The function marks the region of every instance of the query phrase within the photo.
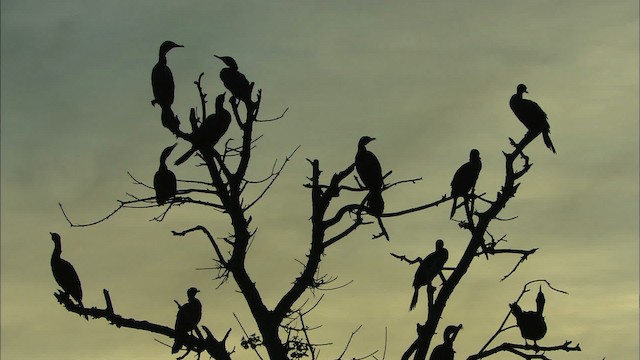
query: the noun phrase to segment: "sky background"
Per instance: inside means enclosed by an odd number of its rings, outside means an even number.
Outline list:
[[[440,344],[444,325],[465,324],[456,341],[457,359],[475,353],[496,330],[526,282],[544,278],[570,295],[545,290],[548,333],[540,344],[580,343],[583,353],[553,353],[553,359],[638,359],[638,1],[477,1],[473,2],[293,1],[81,1],[3,0],[1,4],[1,359],[172,359],[168,348],[156,342],[170,339],[139,331],[112,327],[103,320],[87,321],[64,310],[52,295],[58,288],[50,272],[51,230],[62,234],[64,258],[73,263],[82,280],[85,306],[105,307],[101,289],[109,289],[117,313],[170,326],[176,321],[174,299],[184,303],[189,286],[199,287],[204,316],[201,323],[221,335],[232,327],[228,348],[236,348],[236,359],[256,358],[238,345],[242,332],[232,314],[236,313],[249,333],[257,330],[233,282],[216,289],[215,273],[195,269],[212,265],[213,254],[207,240],[197,234],[177,239],[169,233],[201,224],[223,236],[230,230],[226,217],[202,207],[173,209],[162,223],[150,221],[161,209],[123,211],[106,222],[87,228],[70,228],[56,204],[60,201],[75,222],[90,222],[108,214],[127,193],[150,197],[153,192],[132,183],[126,172],[150,184],[162,150],[176,140],[159,122],[159,109],[151,107],[150,73],[163,40],[172,40],[186,47],[170,52],[169,63],[177,82],[174,109],[185,124],[191,107],[200,105],[194,81],[202,71],[210,100],[224,90],[217,77],[222,64],[213,54],[234,56],[243,72],[264,91],[260,118],[272,118],[289,109],[282,121],[260,124],[256,131],[264,136],[257,145],[250,179],[264,178],[274,163],[302,145],[271,192],[250,212],[259,231],[248,257],[248,267],[267,304],[273,305],[297,274],[308,249],[310,194],[302,185],[311,172],[307,159],[319,159],[325,179],[352,163],[360,135],[377,137],[369,146],[395,180],[421,177],[421,182],[396,187],[384,193],[388,212],[432,202],[448,192],[451,178],[473,147],[479,149],[484,166],[476,189],[493,197],[505,176],[502,151],[510,151],[508,137],[519,139],[525,132],[507,105],[518,83],[527,83],[530,98],[538,102],[548,114],[557,155],[550,153],[538,138],[526,150],[534,165],[502,215],[519,217],[515,221],[494,223],[489,230],[498,237],[506,234],[510,248],[541,248],[506,281],[499,281],[519,260],[514,254],[476,260],[451,297],[433,344]],[[415,337],[415,324],[425,319],[425,303],[408,313],[415,268],[390,257],[389,252],[422,257],[434,250],[435,239],[443,238],[450,254],[448,266],[458,262],[469,236],[448,219],[449,205],[385,221],[392,242],[369,239],[378,229],[369,225],[329,249],[319,271],[337,277],[336,286],[353,281],[347,288],[328,292],[306,323],[323,326],[311,334],[316,343],[334,343],[321,349],[321,359],[337,358],[352,331],[362,324],[346,356],[360,357],[383,348],[388,329],[387,359],[397,359]],[[174,170],[180,179],[204,179],[203,169],[192,160]],[[520,300],[524,310],[535,308],[535,291]],[[510,330],[499,341],[523,342],[516,330]],[[170,160],[188,148],[181,142]]]

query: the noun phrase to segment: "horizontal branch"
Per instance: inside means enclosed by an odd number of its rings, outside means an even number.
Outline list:
[[[160,334],[171,338],[175,338],[175,330],[168,326],[157,324],[144,320],[138,320],[131,318],[126,318],[114,312],[113,305],[108,290],[104,288],[103,292],[105,299],[106,305],[105,309],[100,309],[95,307],[87,308],[74,303],[66,293],[60,291],[53,294],[61,305],[63,305],[67,311],[95,319],[103,318],[116,327],[121,328],[121,327],[135,329]],[[226,335],[222,342],[214,341],[215,338],[200,339],[194,336],[189,336],[183,340],[185,347],[190,351],[195,351],[199,353],[205,350],[210,354],[216,354],[215,360],[231,360],[230,354],[226,349],[225,345]]]
[[[525,359],[540,359],[547,360],[551,359],[544,355],[544,352],[549,351],[564,351],[568,352],[573,351],[581,351],[580,345],[571,346],[572,341],[565,341],[565,343],[561,345],[550,346],[528,345],[508,343],[504,343],[493,348],[468,357],[467,360],[475,360],[482,359],[503,351],[511,352]],[[534,354],[525,353],[524,351],[533,351]],[[543,352],[542,354],[538,354],[539,352]]]

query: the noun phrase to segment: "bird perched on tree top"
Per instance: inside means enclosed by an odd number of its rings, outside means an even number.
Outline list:
[[[450,215],[452,219],[457,208],[457,197],[465,197],[465,201],[468,194],[473,191],[480,173],[482,166],[479,150],[473,148],[470,152],[470,160],[459,168],[454,175],[451,185],[451,195],[453,199],[453,203]]]
[[[523,93],[528,93],[526,85],[522,84],[519,84],[515,94],[511,96],[509,104],[513,112],[516,116],[528,130],[527,134],[525,136],[527,140],[523,145],[524,146],[534,138],[541,133],[545,144],[553,153],[557,153],[550,137],[550,127],[546,113],[541,108],[536,102],[523,98]]]
[[[192,287],[187,290],[188,302],[180,307],[177,314],[175,325],[175,334],[174,343],[172,347],[172,353],[177,353],[182,346],[189,332],[193,331],[197,327],[202,315],[202,306],[199,300],[194,296],[200,291],[194,287]]]
[[[444,339],[444,342],[434,348],[429,359],[430,360],[453,360],[455,352],[453,348],[453,343],[458,333],[462,328],[462,324],[455,326],[451,325],[446,328],[443,335]]]
[[[215,104],[216,113],[210,115],[204,120],[202,124],[195,132],[192,139],[193,147],[175,161],[175,165],[179,165],[184,162],[198,150],[201,149],[213,148],[227,131],[231,123],[231,114],[224,107],[225,93],[224,93],[217,96]]]
[[[53,275],[56,281],[65,293],[71,296],[83,309],[82,297],[83,297],[81,284],[77,273],[71,263],[61,258],[62,247],[61,244],[61,238],[59,234],[55,233],[50,233],[52,239],[54,243],[54,249],[51,258],[51,266]]]
[[[220,78],[226,88],[231,92],[232,96],[248,104],[252,103],[251,96],[252,86],[247,79],[244,74],[238,71],[238,66],[235,60],[229,56],[223,56],[213,55],[222,61],[227,65],[227,68],[223,68],[220,72]]]
[[[545,336],[547,329],[546,323],[542,314],[544,309],[545,299],[540,287],[536,300],[537,307],[535,311],[522,311],[521,307],[516,303],[510,304],[511,311],[516,319],[517,326],[520,329],[521,335],[525,340],[533,340],[535,346],[537,346],[537,340],[541,339]]]
[[[153,68],[151,77],[154,99],[151,101],[152,105],[158,104],[163,108],[171,106],[174,100],[174,91],[175,87],[172,73],[167,64],[166,54],[172,49],[178,47],[184,47],[171,41],[164,41],[159,48],[159,58],[157,63]]]
[[[177,192],[177,182],[175,174],[167,168],[166,161],[167,159],[178,143],[165,148],[162,152],[160,158],[160,163],[159,168],[154,177],[154,187],[156,194],[156,200],[158,205],[162,205],[175,196]]]
[[[419,290],[421,287],[426,285],[430,287],[434,278],[440,274],[448,258],[448,250],[444,246],[444,241],[439,238],[436,242],[436,250],[428,255],[423,259],[421,260],[418,268],[415,274],[413,283],[414,291],[410,306],[410,310],[412,310],[416,307],[419,295]]]

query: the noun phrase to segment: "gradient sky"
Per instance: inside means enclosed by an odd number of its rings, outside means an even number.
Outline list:
[[[202,322],[219,335],[232,328],[230,343],[239,359],[255,358],[238,345],[242,332],[232,315],[236,313],[249,333],[257,331],[234,283],[217,288],[213,272],[195,269],[212,265],[209,242],[197,235],[176,239],[169,233],[203,223],[222,236],[230,229],[225,217],[202,208],[179,208],[160,223],[149,221],[160,209],[122,212],[107,222],[88,228],[70,228],[57,207],[61,201],[74,221],[89,222],[109,213],[126,194],[151,195],[149,190],[133,184],[126,172],[151,183],[161,150],[176,140],[159,122],[159,109],[151,107],[150,73],[161,41],[169,39],[186,46],[168,54],[176,81],[175,110],[185,123],[191,106],[200,106],[193,82],[201,71],[210,98],[224,91],[216,76],[222,65],[212,54],[235,56],[242,71],[264,91],[260,118],[276,117],[288,106],[286,118],[257,128],[264,137],[258,144],[251,179],[261,178],[298,145],[302,145],[278,182],[252,213],[259,231],[249,255],[249,270],[271,306],[297,275],[306,252],[309,235],[310,193],[302,186],[311,170],[305,158],[319,159],[325,178],[352,163],[360,135],[377,137],[370,146],[394,180],[422,177],[422,181],[385,192],[388,212],[434,201],[447,192],[454,171],[467,160],[470,148],[479,148],[484,165],[476,188],[490,195],[497,193],[505,170],[501,151],[509,150],[508,137],[520,138],[525,130],[509,110],[508,101],[518,83],[526,83],[529,95],[547,111],[558,155],[551,154],[538,138],[526,150],[534,165],[503,215],[519,218],[491,226],[493,235],[507,235],[511,248],[541,248],[507,281],[498,281],[519,259],[511,254],[475,262],[451,298],[440,325],[465,324],[455,343],[459,359],[476,352],[495,331],[526,281],[544,278],[571,295],[546,291],[548,334],[540,344],[553,345],[569,340],[581,343],[583,353],[554,353],[553,359],[638,359],[638,1],[452,1],[446,2],[320,1],[81,1],[3,0],[1,4],[1,277],[1,359],[172,359],[168,349],[154,340],[171,340],[136,330],[114,328],[102,320],[88,322],[64,310],[51,294],[58,288],[50,272],[51,230],[63,237],[63,257],[73,263],[83,282],[84,305],[104,307],[102,288],[110,289],[116,313],[171,326],[175,319],[175,299],[184,303],[188,286],[197,286],[204,306]],[[389,256],[390,251],[416,258],[432,251],[436,239],[444,238],[451,264],[457,261],[469,237],[448,219],[449,205],[385,221],[392,242],[369,240],[376,227],[366,227],[328,250],[320,271],[338,278],[335,286],[354,281],[344,289],[329,292],[306,322],[323,327],[312,333],[314,342],[334,344],[322,348],[320,359],[337,358],[352,331],[362,325],[346,355],[357,358],[384,347],[385,326],[388,330],[387,359],[397,359],[415,336],[415,323],[425,321],[424,305],[408,313],[414,268]],[[175,171],[180,179],[205,177],[192,159]],[[515,329],[497,340],[522,342]],[[520,302],[525,309],[534,307],[534,295],[528,294]],[[174,154],[188,148],[182,142]]]

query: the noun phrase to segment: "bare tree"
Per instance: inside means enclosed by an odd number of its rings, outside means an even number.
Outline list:
[[[252,153],[260,138],[253,132],[257,125],[282,118],[284,114],[274,119],[265,120],[259,119],[262,97],[261,89],[254,91],[254,85],[239,70],[235,60],[229,57],[218,57],[228,66],[221,71],[220,77],[228,93],[217,96],[214,114],[207,114],[207,95],[201,84],[203,74],[194,82],[199,93],[200,117],[196,108],[191,108],[188,132],[180,128],[180,120],[171,109],[172,101],[160,102],[162,124],[180,140],[190,144],[191,150],[180,159],[180,164],[193,155],[199,159],[201,167],[208,175],[207,181],[177,180],[165,163],[175,144],[166,148],[161,157],[161,165],[153,187],[129,175],[139,185],[158,192],[157,196],[135,196],[119,201],[119,206],[106,216],[91,223],[81,224],[73,222],[60,204],[61,210],[71,227],[91,226],[105,221],[122,209],[158,207],[162,210],[155,220],[162,222],[174,206],[195,204],[218,210],[220,215],[227,218],[233,229],[230,236],[217,237],[203,223],[173,233],[176,237],[196,233],[203,235],[211,245],[219,280],[235,282],[243,296],[259,333],[249,334],[238,320],[239,326],[244,335],[241,346],[254,351],[259,359],[262,351],[271,359],[318,358],[319,344],[312,341],[310,333],[313,329],[305,323],[305,315],[319,306],[319,302],[309,303],[304,299],[307,292],[325,289],[333,279],[319,274],[319,266],[334,244],[345,239],[357,229],[364,226],[375,227],[373,238],[391,238],[381,219],[397,217],[429,209],[453,200],[450,194],[430,202],[399,211],[385,213],[382,195],[391,187],[414,184],[419,178],[390,181],[391,171],[379,171],[376,180],[366,179],[354,151],[352,164],[333,172],[329,178],[323,177],[319,159],[308,159],[311,173],[307,184],[311,197],[311,228],[308,253],[302,269],[290,286],[271,307],[262,300],[261,291],[247,270],[247,254],[256,230],[252,225],[251,208],[260,201],[278,178],[297,149],[293,151],[261,181],[249,181],[246,175],[252,163]],[[463,195],[464,201],[452,209],[464,207],[464,219],[456,223],[470,235],[467,248],[455,267],[436,269],[427,286],[428,315],[424,324],[418,324],[416,337],[402,355],[402,359],[426,359],[433,338],[449,298],[475,258],[507,254],[519,255],[520,259],[508,276],[537,249],[513,249],[500,247],[504,237],[496,240],[488,231],[490,222],[500,219],[500,212],[516,194],[520,179],[532,168],[529,159],[524,153],[526,144],[519,146],[511,139],[515,151],[505,154],[505,181],[494,199],[475,193],[473,187]],[[173,327],[125,317],[115,312],[109,293],[104,289],[105,308],[87,307],[72,300],[66,292],[60,291],[54,295],[68,311],[96,319],[103,318],[115,326],[141,330],[175,338],[177,333]],[[206,352],[215,359],[232,359],[232,351],[227,343],[231,328],[223,335],[214,335],[206,326],[196,325],[194,331],[180,337],[185,354]],[[504,343],[493,347],[489,346],[505,328],[505,321],[482,349],[468,359],[481,359],[506,350],[527,359],[547,359],[540,351],[580,351],[579,346],[571,346],[569,342],[556,346],[525,345]],[[228,126],[237,126],[243,133],[239,142],[221,140]],[[345,201],[344,192],[362,195],[357,203]],[[173,100],[173,81],[171,77],[169,97],[166,90],[155,92]],[[416,264],[424,259],[409,260],[406,256],[391,254],[401,260]],[[439,290],[430,283],[437,275],[443,280]],[[352,338],[359,329],[351,334],[339,359],[344,357]],[[154,84],[163,83],[160,75],[154,75]],[[520,158],[524,163],[518,167],[513,164]],[[362,358],[381,356],[374,352]],[[257,189],[252,198],[248,188]],[[357,181],[350,181],[352,173]],[[166,57],[161,64],[166,68]]]

